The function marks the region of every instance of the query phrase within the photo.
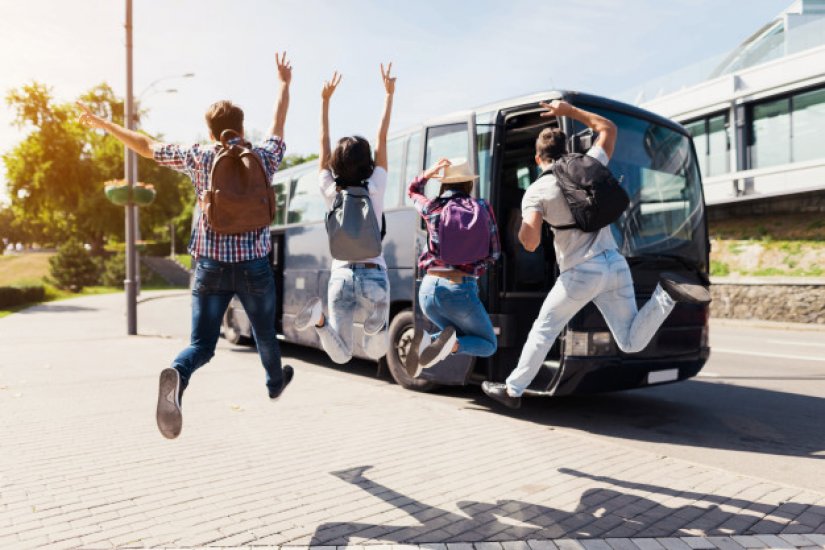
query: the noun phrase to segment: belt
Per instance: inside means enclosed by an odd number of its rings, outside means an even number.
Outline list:
[[[427,275],[443,278],[455,283],[463,283],[465,278],[470,278],[475,279],[475,277],[459,270],[454,270],[452,271],[428,271]]]
[[[346,267],[350,269],[384,269],[380,264],[372,263],[349,263]]]

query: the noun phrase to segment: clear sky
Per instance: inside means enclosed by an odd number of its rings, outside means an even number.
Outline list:
[[[285,131],[289,154],[317,152],[320,85],[336,68],[345,75],[331,105],[332,138],[357,132],[372,138],[377,127],[382,97],[378,63],[391,60],[398,78],[391,132],[451,111],[467,109],[492,101],[553,88],[577,89],[610,97],[646,81],[731,49],[790,4],[790,0],[415,0],[147,0],[134,0],[134,88],[137,95],[155,80],[191,72],[195,78],[163,80],[156,89],[176,88],[177,93],[158,93],[150,89],[141,98],[149,112],[142,125],[152,134],[162,134],[170,141],[193,142],[206,136],[203,114],[210,102],[227,97],[245,108],[247,132],[261,134],[270,124],[277,86],[273,52],[286,49],[294,66],[291,106]],[[99,82],[106,81],[121,95],[125,89],[124,0],[0,0],[0,33],[5,43],[0,56],[0,91],[4,92],[33,80],[47,84],[58,99],[68,101]],[[12,114],[4,102],[0,108],[0,152],[8,152],[26,133],[11,126]]]

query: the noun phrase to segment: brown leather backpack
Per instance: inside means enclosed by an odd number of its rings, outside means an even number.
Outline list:
[[[200,197],[200,206],[210,228],[218,234],[237,234],[252,231],[270,225],[274,218],[276,202],[274,189],[271,185],[261,158],[255,152],[241,144],[229,145],[228,140],[239,134],[233,130],[224,130],[220,137],[221,144],[214,159],[207,188]]]

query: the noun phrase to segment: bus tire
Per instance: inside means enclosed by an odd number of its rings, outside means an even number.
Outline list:
[[[227,309],[224,318],[223,326],[224,330],[224,337],[231,343],[237,345],[248,346],[252,344],[253,342],[252,338],[243,335],[243,333],[234,314],[234,308],[230,305]]]
[[[393,318],[389,327],[389,333],[390,347],[386,356],[386,364],[393,379],[403,388],[423,392],[429,392],[436,388],[437,384],[429,381],[413,378],[407,373],[405,363],[407,351],[412,342],[414,327],[414,315],[411,309],[406,309],[397,313]]]

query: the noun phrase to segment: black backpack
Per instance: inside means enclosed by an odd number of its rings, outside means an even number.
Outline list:
[[[629,205],[629,197],[618,181],[606,166],[591,156],[576,153],[565,155],[553,162],[553,166],[541,175],[553,174],[556,179],[575,221],[571,224],[551,227],[558,230],[578,229],[584,232],[595,232],[617,220]]]

